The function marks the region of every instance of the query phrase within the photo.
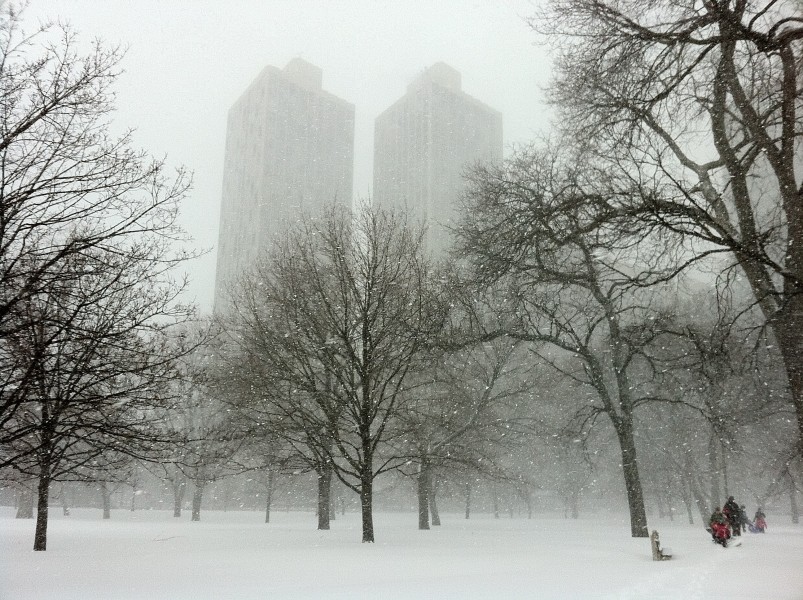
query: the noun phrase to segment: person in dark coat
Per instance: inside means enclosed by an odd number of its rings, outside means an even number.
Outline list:
[[[747,514],[745,505],[740,505],[739,515],[741,531],[746,533],[748,525],[750,521]]]
[[[741,520],[740,515],[741,511],[739,506],[735,501],[733,496],[729,496],[727,501],[723,508],[722,512],[726,517],[732,531],[732,535],[737,536],[741,536]]]

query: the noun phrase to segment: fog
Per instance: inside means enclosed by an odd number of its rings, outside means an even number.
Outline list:
[[[242,0],[42,0],[2,12],[2,192],[0,327],[0,522],[0,597],[18,598],[167,597],[409,598],[536,597],[795,598],[803,584],[800,504],[803,425],[803,253],[800,174],[801,98],[789,59],[800,60],[803,27],[787,16],[792,0],[755,5],[664,0],[642,14],[638,2],[567,0]],[[28,33],[44,22],[67,22],[78,41],[14,46],[17,18]],[[173,225],[176,212],[198,253],[186,261],[174,249],[185,240]],[[129,130],[138,155],[116,140]],[[546,24],[531,21],[548,4],[552,11]],[[188,290],[173,278],[176,268],[187,272]],[[681,28],[688,22],[696,28],[691,42]]]

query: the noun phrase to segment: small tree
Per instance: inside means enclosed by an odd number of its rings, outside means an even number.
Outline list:
[[[521,357],[516,355],[518,344],[505,337],[491,341],[468,346],[433,361],[429,367],[409,378],[419,384],[408,386],[406,399],[399,416],[399,425],[407,452],[418,464],[416,479],[418,503],[419,529],[429,529],[431,507],[435,501],[433,478],[435,471],[448,472],[450,464],[471,462],[490,446],[512,444],[520,432],[517,426],[515,404],[524,397],[528,383],[522,375]]]
[[[171,467],[175,503],[187,480],[194,484],[191,521],[200,521],[203,495],[208,484],[242,469],[233,459],[243,445],[243,440],[232,427],[233,419],[228,406],[216,388],[215,374],[221,363],[221,337],[213,335],[216,331],[201,322],[192,327],[173,331],[173,343],[181,354],[181,358],[175,362],[176,376],[171,383],[170,393],[173,401],[163,414],[162,421],[169,431],[174,431],[181,436],[181,444],[172,446],[163,458],[185,475],[186,481]]]

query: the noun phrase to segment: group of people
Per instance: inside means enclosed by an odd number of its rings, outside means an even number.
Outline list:
[[[754,533],[764,533],[767,527],[766,517],[761,508],[758,508],[752,521],[747,516],[744,505],[736,503],[733,496],[729,496],[728,500],[722,508],[716,507],[710,518],[709,529],[715,542],[725,546],[730,538],[734,536],[741,536],[742,532],[748,530]]]

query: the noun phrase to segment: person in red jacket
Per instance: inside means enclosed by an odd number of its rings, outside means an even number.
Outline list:
[[[727,547],[727,542],[731,535],[730,529],[726,518],[718,506],[717,506],[711,516],[709,524],[713,540],[724,547]]]
[[[753,522],[750,526],[750,531],[754,533],[764,533],[767,527],[765,516],[761,508],[758,508],[755,515]]]

